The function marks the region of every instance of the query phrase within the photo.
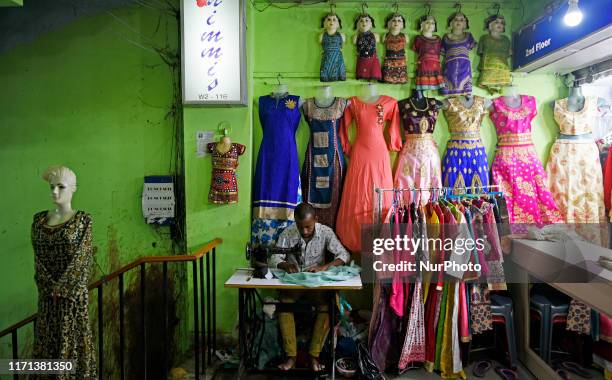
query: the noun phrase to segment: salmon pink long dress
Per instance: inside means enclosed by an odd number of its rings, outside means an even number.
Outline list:
[[[400,120],[397,103],[394,98],[382,95],[375,103],[365,103],[355,96],[350,99],[350,105],[345,111],[340,132],[340,138],[344,153],[349,159],[348,170],[344,182],[342,198],[336,224],[336,231],[342,243],[350,250],[354,252],[361,251],[361,225],[374,223],[373,207],[376,201],[374,188],[385,188],[389,189],[393,187],[393,179],[391,165],[388,151],[399,151],[402,146],[399,124]],[[383,206],[382,215],[386,215],[392,201],[392,192],[386,192],[383,196]],[[357,135],[353,144],[349,140],[349,127],[354,120],[356,124]],[[390,142],[386,141],[383,133],[388,120]]]

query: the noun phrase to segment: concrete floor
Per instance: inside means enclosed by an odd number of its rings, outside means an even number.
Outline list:
[[[260,373],[251,373],[244,377],[244,379],[251,380],[266,380],[264,379],[288,380],[315,379],[310,371],[302,370],[285,373],[272,371]],[[441,376],[437,373],[429,373],[422,369],[410,370],[398,376],[385,375],[385,379],[418,380],[442,380]],[[220,368],[216,370],[209,370],[205,379],[224,380],[232,380],[237,379],[237,371],[233,369],[226,369]],[[487,372],[486,376],[482,378],[476,378],[472,373],[472,366],[467,368],[466,373],[469,379],[498,380],[502,378],[494,371],[495,366],[500,364],[495,362],[493,368]],[[536,380],[534,376],[529,373],[524,367],[519,364],[517,370],[520,380]],[[193,363],[187,362],[183,368],[193,368]],[[188,379],[195,379],[195,377],[191,372]],[[337,374],[336,379],[345,379]],[[331,373],[326,377],[331,380]]]

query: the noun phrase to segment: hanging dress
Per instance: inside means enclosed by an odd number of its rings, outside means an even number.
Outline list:
[[[385,57],[382,69],[382,73],[384,82],[394,84],[402,84],[407,83],[408,76],[407,75],[407,71],[405,51],[405,47],[407,40],[405,34],[401,33],[395,36],[388,32],[385,37],[384,43],[386,48]]]
[[[275,243],[282,230],[293,223],[293,210],[301,200],[301,193],[298,154],[296,144],[295,135],[301,117],[299,109],[299,96],[287,95],[277,99],[269,95],[259,97],[259,116],[263,131],[263,136],[258,155],[253,183],[253,219],[251,233],[251,242],[269,245]]]
[[[503,97],[496,98],[493,102],[493,108],[490,115],[497,131],[498,140],[496,153],[492,166],[492,179],[495,184],[501,186],[507,205],[510,225],[513,232],[521,232],[526,230],[526,226],[520,224],[535,224],[539,226],[545,224],[561,222],[561,217],[547,185],[547,176],[536,154],[531,137],[531,121],[537,114],[535,98],[531,96],[521,95],[521,105],[515,109],[505,104]]]
[[[246,148],[243,144],[232,143],[229,151],[222,153],[217,150],[217,143],[208,143],[207,148],[212,157],[212,173],[211,184],[208,198],[210,203],[219,204],[229,204],[238,202],[238,189],[236,175],[236,170],[238,166],[238,157],[244,153]]]
[[[554,117],[559,126],[561,134],[552,146],[546,169],[550,188],[554,200],[565,223],[572,224],[590,224],[583,226],[576,226],[579,233],[590,241],[599,244],[608,241],[603,239],[598,227],[606,222],[605,213],[603,179],[598,148],[592,137],[592,131],[596,121],[597,109],[597,97],[585,97],[583,109],[575,112],[567,110],[567,98],[555,101]]]
[[[338,135],[342,116],[348,104],[348,100],[336,97],[331,105],[327,107],[318,106],[314,98],[307,99],[302,107],[305,118],[310,127],[310,137],[301,174],[302,182],[302,192],[304,200],[315,207],[318,221],[334,229],[335,227],[336,216],[340,202],[340,196],[345,169],[344,156]]]
[[[508,59],[511,53],[511,43],[509,38],[503,34],[499,38],[495,38],[488,34],[482,36],[478,45],[478,50],[481,57],[479,65],[479,86],[488,88],[489,90],[496,91],[500,90],[502,87],[510,85],[511,81],[511,74]]]
[[[469,55],[470,51],[477,45],[471,33],[465,32],[465,38],[458,40],[454,40],[445,35],[442,41],[442,53],[445,54],[444,77],[446,86],[440,89],[441,95],[468,95],[472,93],[472,76],[471,63]]]
[[[440,188],[442,183],[441,166],[437,145],[433,137],[433,133],[439,112],[437,106],[436,100],[432,98],[425,98],[425,108],[420,108],[414,104],[412,97],[399,102],[398,105],[404,131],[405,142],[399,156],[394,176],[394,188],[414,188],[426,189],[431,188]],[[420,199],[421,204],[426,204],[431,196],[427,190],[416,194]],[[404,199],[407,204],[414,201],[411,192],[404,192]]]
[[[367,31],[368,32],[359,33],[356,42],[358,55],[357,60],[356,79],[371,79],[380,80],[382,76],[381,70],[376,51],[376,39],[374,33]]]
[[[442,173],[444,186],[456,188],[485,187],[489,185],[489,176],[488,163],[485,149],[480,138],[480,127],[486,111],[484,97],[474,96],[472,107],[465,107],[458,98],[448,98],[449,106],[444,112],[452,138],[448,141],[446,152],[443,160]]]
[[[77,211],[75,215],[65,223],[54,226],[47,225],[47,211],[37,213],[34,217],[31,230],[31,238],[34,251],[35,273],[35,280],[38,290],[38,315],[35,325],[35,336],[32,359],[52,359],[73,360],[76,368],[75,374],[63,375],[30,375],[29,379],[96,379],[96,357],[88,318],[88,284],[93,257],[91,229],[92,225],[91,216],[83,211]],[[57,295],[56,300],[51,296],[55,291]]]
[[[332,35],[324,32],[322,38],[322,44],[323,50],[320,71],[320,82],[341,81],[346,81],[346,69],[342,53],[342,47],[344,42],[341,33],[337,32]]]
[[[431,38],[419,35],[415,37],[412,48],[416,52],[418,57],[416,73],[416,84],[415,88],[418,90],[436,90],[445,86],[445,82],[441,73],[440,56],[442,46],[442,42],[440,36],[434,36]]]
[[[374,190],[376,188],[392,188],[393,182],[391,166],[388,151],[399,151],[402,145],[399,124],[399,114],[396,99],[383,95],[374,103],[364,103],[357,97],[351,97],[350,103],[345,112],[340,133],[340,137],[344,153],[349,159],[348,168],[343,187],[343,192],[337,218],[336,231],[343,244],[350,250],[354,252],[361,251],[361,224],[373,224]],[[385,192],[383,198],[383,206],[382,215],[386,215],[392,201],[392,192]],[[357,135],[353,144],[349,140],[349,127],[354,120],[356,124]],[[383,134],[386,121],[390,121],[389,128],[390,143],[388,145]]]

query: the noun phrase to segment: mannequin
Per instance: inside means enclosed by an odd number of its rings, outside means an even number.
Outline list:
[[[502,93],[503,95],[503,100],[506,105],[513,108],[517,108],[521,106],[521,96],[518,92],[518,87],[512,84],[509,86],[505,87]]]
[[[585,102],[585,98],[582,93],[582,90],[580,86],[576,86],[569,89],[569,94],[567,102],[567,108],[569,111],[576,112],[582,110],[584,106]]]
[[[365,103],[374,103],[381,97],[378,93],[378,88],[376,84],[370,84],[372,83],[362,86],[361,90],[361,94],[359,97],[360,100]]]
[[[278,83],[273,89],[272,93],[272,97],[276,98],[274,99],[279,99],[284,96],[288,93],[288,85],[283,83]]]
[[[342,28],[341,20],[336,13],[330,12],[321,21],[321,27],[325,29],[319,36],[319,42],[323,48],[323,53],[320,70],[320,79],[322,82],[335,81],[339,80],[342,81],[346,80],[346,70],[341,48],[346,40],[345,34],[337,31]]]
[[[471,94],[472,90],[472,76],[471,63],[469,57],[469,51],[475,47],[476,43],[471,33],[467,31],[469,28],[469,20],[465,15],[459,11],[452,14],[448,19],[447,26],[451,28],[451,32],[446,34],[442,40],[442,45],[443,51],[446,56],[444,71],[444,78],[447,86],[441,89],[440,93],[444,95],[452,95]]]
[[[482,35],[478,48],[478,53],[481,57],[479,64],[480,75],[479,80],[479,85],[488,89],[492,93],[500,92],[500,89],[511,84],[511,74],[508,59],[512,54],[510,38],[502,34],[505,32],[505,18],[501,15],[497,14],[488,17],[485,21],[485,28],[489,31],[488,35]]]
[[[219,141],[216,145],[216,148],[219,153],[223,154],[228,152],[232,147],[232,141],[228,134],[228,129],[224,127],[223,131],[223,135]]]
[[[331,106],[335,99],[331,86],[319,86],[317,88],[315,97],[316,105],[323,108]]]
[[[53,171],[47,170],[43,178],[48,181],[50,186],[52,199],[57,208],[47,211],[47,224],[50,226],[55,226],[64,223],[70,219],[75,215],[76,211],[72,209],[71,202],[73,195],[76,191],[76,175],[69,169],[61,166]]]
[[[424,96],[423,91],[415,89],[414,89],[411,94],[410,100],[413,104],[419,108],[423,108],[427,107],[427,103],[428,99]],[[442,108],[443,104],[444,103],[438,100],[435,100],[435,108],[438,109]]]
[[[467,95],[458,97],[457,98],[465,107],[469,108],[473,105],[475,98],[473,95]],[[445,110],[449,107],[450,103],[447,99],[443,99],[441,103],[441,108]],[[492,101],[490,99],[484,98],[484,105],[485,109],[489,109],[492,105]],[[520,102],[520,97],[519,100]]]
[[[91,216],[85,212],[73,210],[71,205],[72,197],[76,190],[76,176],[68,167],[54,166],[47,169],[42,177],[50,186],[54,209],[37,213],[34,217],[31,234],[35,265],[35,279],[38,291],[38,317],[35,332],[35,339],[32,357],[38,359],[46,359],[59,356],[60,351],[69,354],[61,359],[73,359],[77,372],[75,378],[97,378],[96,373],[95,353],[88,318],[88,283],[93,256],[91,229]],[[47,326],[57,326],[60,331],[51,331]],[[66,314],[72,317],[66,319]]]
[[[356,76],[357,79],[378,80],[382,79],[382,74],[376,50],[376,44],[380,42],[380,37],[377,33],[373,33],[371,30],[375,25],[373,17],[366,13],[362,13],[355,19],[354,28],[357,32],[353,38],[353,42],[356,46],[358,55],[357,59]]]
[[[430,15],[422,15],[418,22],[421,34],[415,37],[412,48],[416,52],[418,56],[416,73],[415,77],[416,89],[423,90],[436,90],[445,87],[445,81],[441,73],[440,54],[442,47],[442,41],[440,37],[433,34],[437,29],[436,19]]]
[[[385,23],[388,30],[383,41],[386,49],[384,62],[382,70],[384,83],[401,84],[406,83],[408,79],[406,63],[405,48],[408,41],[408,37],[400,31],[405,28],[405,19],[401,14],[395,13],[388,16]]]
[[[283,98],[288,95],[289,95],[288,86],[288,85],[284,83],[280,83],[279,79],[279,83],[275,85],[270,96],[275,99],[277,103],[279,102],[281,98]],[[303,103],[303,98],[302,100],[301,96],[298,102],[298,107],[301,107]]]

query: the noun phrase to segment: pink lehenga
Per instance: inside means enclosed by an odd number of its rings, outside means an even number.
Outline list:
[[[550,191],[547,186],[547,176],[536,154],[531,137],[531,121],[537,114],[535,98],[531,96],[521,95],[521,105],[515,109],[505,104],[503,97],[499,97],[493,101],[493,109],[490,114],[498,135],[497,151],[492,166],[492,179],[494,184],[500,185],[507,203],[509,220],[512,232],[525,232],[528,223],[539,226],[552,223],[561,223],[562,219]]]
[[[415,105],[412,98],[399,101],[398,105],[405,134],[405,142],[399,156],[394,175],[394,188],[414,188],[425,189],[442,187],[441,163],[437,145],[433,137],[434,130],[438,115],[436,100],[432,98],[425,98],[425,106]],[[429,191],[422,190],[414,194],[421,204],[425,205],[429,201],[430,195]],[[411,192],[403,192],[405,202],[418,202]]]

